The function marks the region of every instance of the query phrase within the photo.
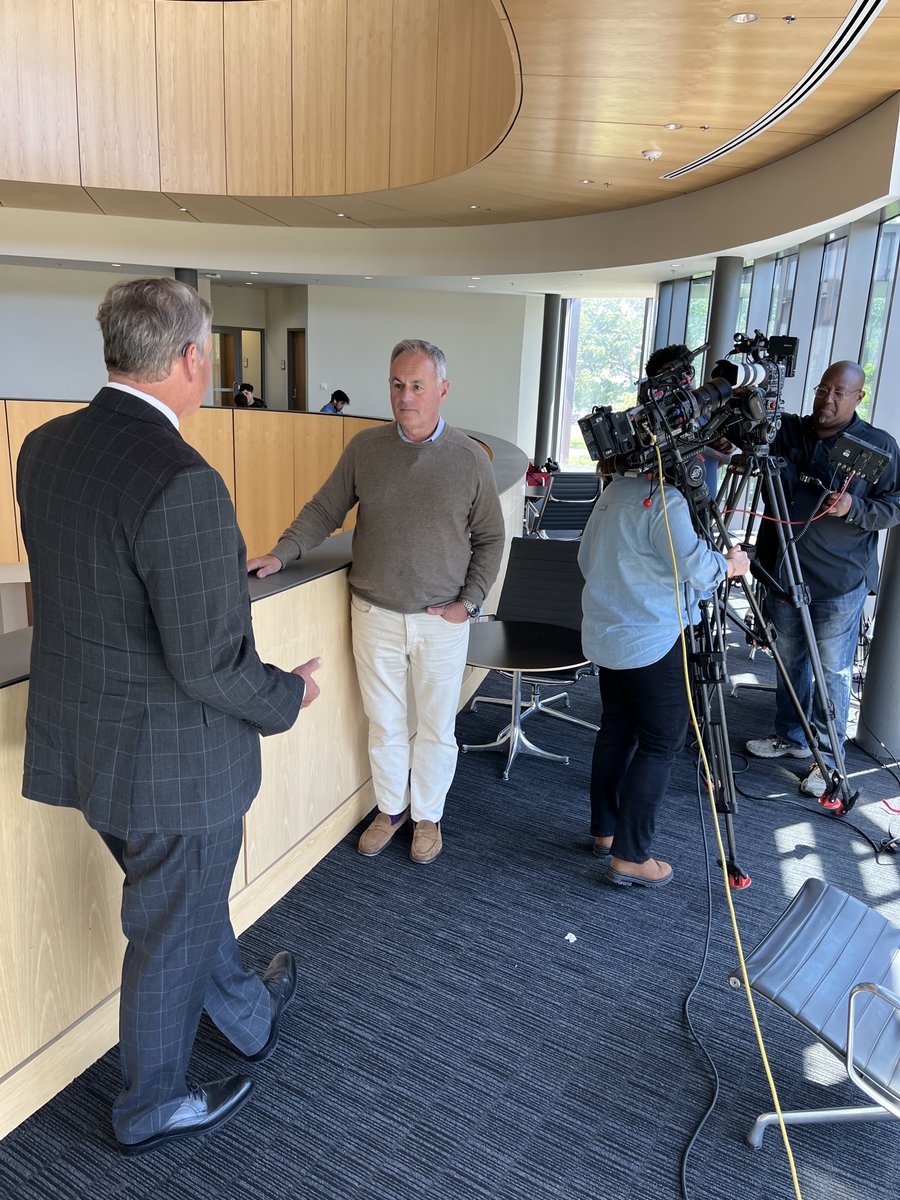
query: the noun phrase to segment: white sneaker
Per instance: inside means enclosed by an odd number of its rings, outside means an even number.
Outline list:
[[[800,792],[806,795],[817,798],[821,797],[825,792],[828,785],[821,772],[818,765],[814,764],[806,775],[801,781],[799,787]]]
[[[800,759],[810,758],[811,754],[809,747],[781,738],[777,733],[762,738],[750,740],[746,744],[747,751],[753,756],[763,758],[771,758],[788,757]]]

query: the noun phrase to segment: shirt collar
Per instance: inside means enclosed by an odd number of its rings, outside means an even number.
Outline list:
[[[144,401],[159,411],[169,419],[176,429],[179,429],[179,421],[175,412],[162,402],[155,398],[126,384],[110,381],[106,386],[121,390],[137,397]]]
[[[443,417],[439,415],[438,423],[434,432],[429,438],[425,439],[425,442],[437,440],[445,428],[445,423]],[[402,440],[410,444],[424,444],[422,443],[415,443],[404,434],[400,426],[399,421],[396,424],[397,431]]]

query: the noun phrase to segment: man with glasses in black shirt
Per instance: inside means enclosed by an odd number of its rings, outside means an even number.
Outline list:
[[[815,390],[811,415],[785,414],[770,453],[786,460],[781,476],[803,579],[810,593],[809,611],[822,663],[825,689],[834,707],[834,724],[841,744],[845,737],[858,626],[868,594],[876,590],[878,574],[877,532],[900,523],[900,451],[892,436],[860,419],[855,411],[865,395],[865,373],[859,364],[842,360],[829,366]],[[825,713],[813,686],[812,669],[798,609],[772,590],[766,597],[765,610],[777,633],[777,646],[801,704],[814,731],[826,766],[834,766]],[[811,756],[792,702],[779,675],[776,686],[774,733],[748,741],[747,750],[756,757],[805,759]],[[875,485],[854,477],[844,490],[844,478],[827,456],[839,436],[846,433],[888,455],[889,461]],[[757,547],[757,560],[779,583],[785,583],[782,557],[773,521],[763,520]],[[800,791],[807,795],[821,797],[827,784],[816,764],[801,780]]]

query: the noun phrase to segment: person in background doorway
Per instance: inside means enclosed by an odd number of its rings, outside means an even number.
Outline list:
[[[254,386],[250,383],[242,382],[240,386],[234,402],[236,407],[245,408],[256,408],[267,409],[267,404],[263,398],[254,396]]]

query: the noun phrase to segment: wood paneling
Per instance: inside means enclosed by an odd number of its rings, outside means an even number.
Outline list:
[[[468,142],[470,74],[472,49],[471,44],[474,7],[480,0],[440,0],[434,152],[434,176],[439,177],[461,171],[468,165]]]
[[[291,0],[266,0],[265,4],[246,0],[236,0],[224,6],[225,54],[225,118],[228,192],[240,195],[288,196],[292,195]]]
[[[293,82],[293,171],[294,193],[299,196],[335,195],[343,193],[345,185],[346,75],[347,0],[294,0],[292,72]]]
[[[254,630],[261,658],[290,670],[318,654],[324,661],[316,676],[322,694],[307,710],[302,710],[290,736],[262,739],[264,787],[244,820],[248,883],[252,881],[292,845],[311,832],[346,796],[360,788],[370,774],[366,747],[367,725],[362,709],[350,641],[350,614],[346,570],[342,570],[276,596],[254,606]],[[340,744],[340,753],[323,752],[323,748]]]
[[[53,0],[32,0],[26,5],[17,0],[0,0],[0,130],[0,177],[11,180],[76,185],[80,182],[78,151],[73,18],[70,4]]]
[[[160,187],[156,89],[154,0],[74,0],[78,113],[82,182],[86,186],[156,191]]]
[[[347,51],[346,175],[345,190],[349,193],[387,188],[390,182],[391,81],[392,12],[393,0],[348,0]]]
[[[233,426],[234,410],[205,407],[180,421],[180,430],[185,440],[197,450],[204,458],[222,477],[234,502],[235,498],[234,431]]]
[[[15,479],[15,467],[22,444],[28,433],[56,417],[68,414],[86,405],[79,403],[40,401],[11,401],[6,401],[6,407],[9,441],[9,453],[13,475]],[[28,561],[19,532],[19,562]],[[16,503],[15,509],[16,531],[19,527],[19,511]]]
[[[124,944],[119,925],[122,876],[111,855],[78,811],[58,809],[22,798],[21,793],[27,684],[0,689],[0,804],[4,815],[0,827],[0,911],[4,915],[0,925],[0,1076],[33,1054],[117,988]]]
[[[437,65],[440,0],[394,0],[391,83],[390,187],[400,187],[432,178],[434,174]]]
[[[233,414],[234,428],[236,508],[238,523],[247,545],[248,558],[268,553],[297,513],[294,504],[293,421],[301,419],[289,413],[259,410],[235,410]]]
[[[0,406],[0,563],[15,563],[19,561],[18,535],[18,523],[14,495],[14,482],[9,448],[6,409],[6,405],[4,401]]]
[[[496,147],[514,117],[518,96],[518,81],[512,69],[509,22],[498,21],[494,12],[484,4],[475,8],[472,35],[472,56],[470,86],[468,163],[477,162]]]
[[[181,0],[156,0],[156,54],[161,188],[200,193],[225,193],[224,39],[222,7],[217,4],[185,3]]]
[[[302,508],[329,476],[343,451],[343,418],[332,415],[310,414],[293,421],[294,491],[294,515]]]

